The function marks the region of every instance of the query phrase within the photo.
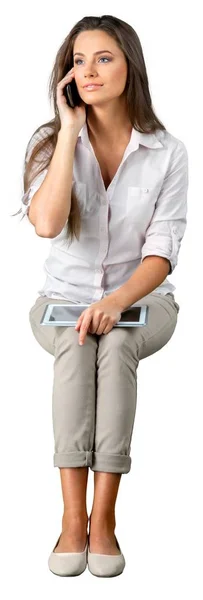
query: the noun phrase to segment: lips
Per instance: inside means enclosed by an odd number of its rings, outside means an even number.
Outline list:
[[[87,84],[84,86],[83,85],[84,88],[92,86],[99,87],[103,85],[104,84],[100,84],[91,83]]]

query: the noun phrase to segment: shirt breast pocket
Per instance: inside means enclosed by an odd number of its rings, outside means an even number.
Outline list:
[[[133,223],[139,223],[139,222],[143,223],[148,221],[151,217],[153,213],[154,208],[155,198],[153,203],[153,189],[148,187],[129,186],[128,188],[126,206],[126,217]]]

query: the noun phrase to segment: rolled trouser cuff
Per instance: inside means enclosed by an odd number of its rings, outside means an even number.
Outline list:
[[[90,451],[73,451],[75,452],[61,453],[54,453],[54,467],[66,467],[64,468],[73,467],[83,467],[88,466],[94,471],[108,472],[123,473],[128,473],[131,468],[131,462],[132,460],[130,456],[121,454],[106,454],[98,452]]]

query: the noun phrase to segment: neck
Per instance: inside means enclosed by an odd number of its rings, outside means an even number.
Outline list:
[[[124,138],[129,136],[132,130],[132,125],[125,110],[118,112],[115,111],[115,108],[107,111],[106,109],[96,106],[98,107],[89,107],[87,114],[87,122],[88,134],[90,138],[96,142],[99,138],[100,145],[103,142],[110,145],[117,144],[119,139]]]

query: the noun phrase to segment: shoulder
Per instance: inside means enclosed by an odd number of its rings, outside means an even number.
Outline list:
[[[166,150],[171,154],[175,152],[180,153],[184,152],[187,156],[187,149],[184,142],[175,136],[167,130],[164,130],[158,129],[155,134],[157,138],[163,145]]]

